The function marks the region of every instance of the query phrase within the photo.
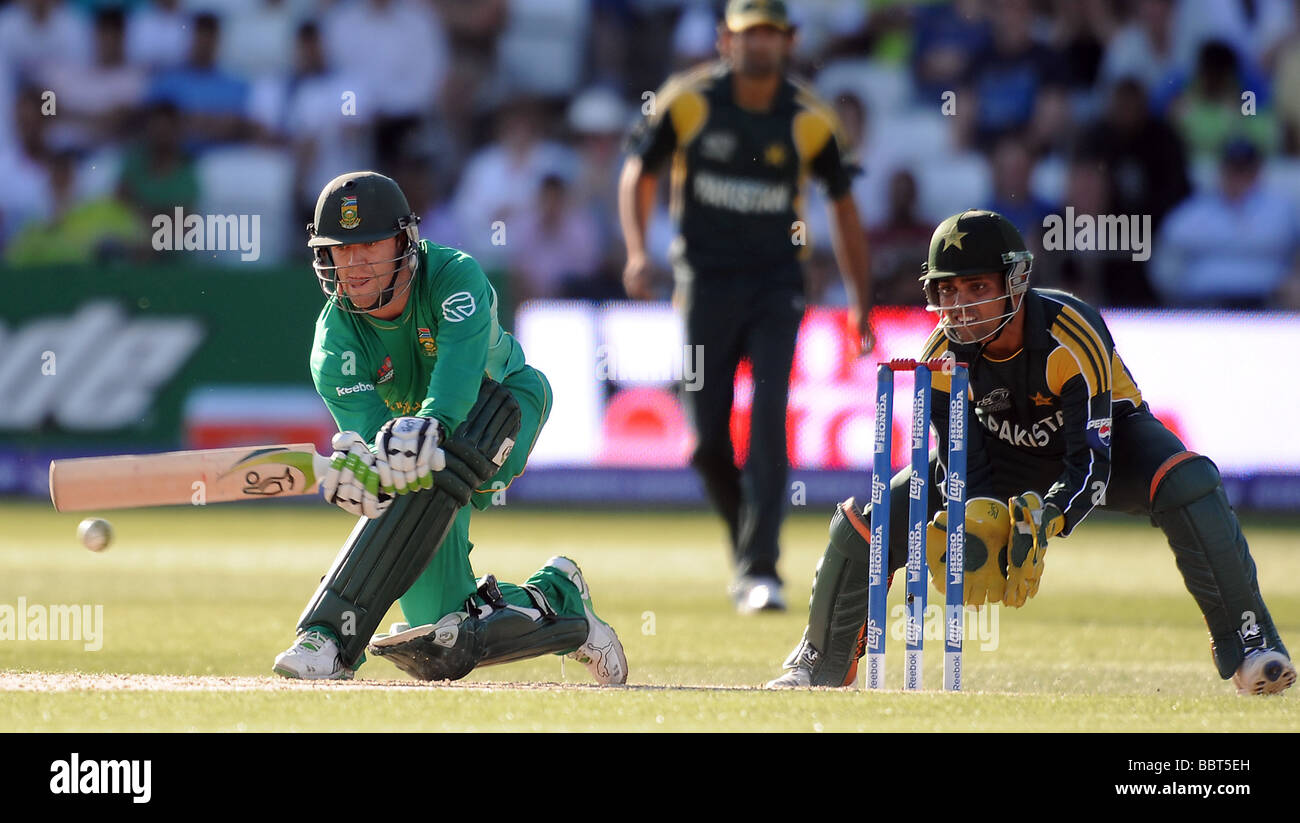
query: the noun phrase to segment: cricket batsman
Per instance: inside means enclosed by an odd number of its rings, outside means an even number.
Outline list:
[[[588,585],[574,561],[554,556],[523,585],[499,582],[490,574],[476,580],[470,561],[469,523],[473,508],[483,509],[520,474],[551,409],[551,390],[545,375],[527,364],[521,347],[498,323],[496,294],[477,262],[465,253],[418,238],[417,217],[394,180],[368,170],[337,176],[320,194],[309,233],[314,269],[327,301],[317,321],[310,365],[316,387],[339,426],[331,467],[323,482],[324,497],[360,519],[302,614],[295,643],[276,658],[272,671],[287,678],[351,679],[367,649],[419,680],[456,680],[477,667],[555,653],[581,660],[600,684],[625,684],[628,664],[616,632],[594,613]],[[395,600],[407,619],[386,635],[373,634]]]
[[[1296,672],[1260,593],[1254,561],[1212,460],[1189,450],[1150,411],[1099,313],[1068,293],[1028,287],[1032,257],[1015,225],[994,211],[969,210],[945,219],[933,234],[921,279],[929,308],[940,320],[925,346],[923,360],[951,356],[969,365],[971,421],[969,437],[964,596],[967,605],[998,603],[1019,608],[1038,593],[1049,539],[1069,536],[1095,507],[1147,517],[1165,533],[1185,584],[1206,619],[1216,671],[1242,694],[1279,694],[1295,682]],[[767,684],[771,688],[851,685],[865,647],[863,637],[868,603],[869,515],[850,499],[839,505],[831,521],[829,546],[817,569],[805,635],[785,663],[786,673]],[[932,420],[941,448],[932,453],[927,550],[931,570],[944,568],[947,516],[940,508],[948,425],[950,375],[933,372]],[[906,565],[909,468],[893,477],[888,573]],[[942,593],[945,575],[931,578]]]

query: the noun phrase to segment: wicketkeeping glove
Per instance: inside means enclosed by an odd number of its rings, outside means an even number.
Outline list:
[[[1047,541],[1061,532],[1065,524],[1064,515],[1055,504],[1044,504],[1040,495],[1032,490],[1010,499],[1008,505],[1012,522],[1009,539],[1007,581],[1003,603],[1008,606],[1020,607],[1037,593],[1043,572]]]
[[[402,417],[387,421],[374,439],[379,461],[376,465],[384,491],[399,494],[414,490],[432,488],[433,472],[444,470],[446,466],[445,454],[440,447],[444,439],[443,427],[436,419],[419,417]]]
[[[333,455],[330,467],[324,476],[322,488],[325,499],[350,513],[360,517],[377,518],[385,512],[391,504],[393,496],[379,491],[380,477],[375,468],[376,458],[360,435],[355,432],[338,432],[332,439]]]
[[[978,606],[1002,601],[1006,580],[1006,541],[1010,522],[1006,506],[999,499],[976,497],[967,501],[965,523],[963,598],[964,604]],[[942,594],[946,594],[947,576],[947,510],[940,510],[927,528],[927,560],[935,587]]]

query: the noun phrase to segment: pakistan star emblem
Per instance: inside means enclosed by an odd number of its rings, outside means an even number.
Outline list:
[[[785,165],[786,155],[784,146],[779,143],[773,143],[766,148],[765,155],[765,160],[768,165],[779,167]]]
[[[945,250],[954,245],[960,250],[962,249],[961,241],[968,233],[958,231],[958,224],[955,220],[950,229],[943,237],[944,244],[941,250]]]

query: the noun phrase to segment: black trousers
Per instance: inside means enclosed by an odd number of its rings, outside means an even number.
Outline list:
[[[774,278],[770,272],[695,273],[694,279],[679,286],[679,301],[685,315],[685,343],[695,348],[699,376],[694,387],[687,385],[683,400],[698,439],[691,463],[699,473],[712,502],[727,524],[737,576],[778,576],[779,534],[789,498],[786,416],[790,376],[797,334],[806,307],[800,270],[795,266]],[[743,470],[737,466],[730,431],[736,370],[743,357],[748,357],[754,370],[749,453]]]

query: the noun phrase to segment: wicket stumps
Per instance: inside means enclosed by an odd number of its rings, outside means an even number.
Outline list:
[[[935,368],[951,375],[946,492],[948,525],[946,583],[944,689],[960,691],[964,621],[964,533],[968,372],[965,365],[946,360],[894,360],[878,366],[873,467],[871,489],[871,534],[869,564],[869,600],[866,633],[867,689],[881,689],[884,685],[887,610],[889,525],[894,379],[894,371],[914,371],[914,395],[911,419],[911,472],[909,500],[904,689],[919,690],[922,686],[924,623],[928,586],[925,542],[928,519],[929,448],[931,373]]]

